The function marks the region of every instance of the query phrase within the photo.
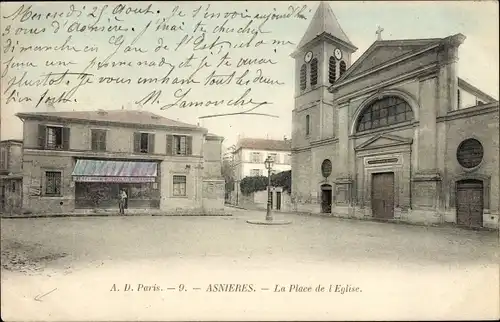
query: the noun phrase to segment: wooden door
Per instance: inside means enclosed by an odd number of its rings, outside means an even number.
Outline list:
[[[475,228],[482,227],[483,199],[483,185],[481,181],[477,180],[466,180],[457,182],[456,202],[457,206],[457,225],[464,226]]]
[[[321,203],[321,208],[323,213],[331,213],[332,199],[332,189],[330,185],[323,185],[321,188],[321,194],[322,194],[321,199],[322,205]]]
[[[371,199],[373,217],[379,219],[394,219],[394,173],[390,173],[381,173],[373,174],[372,179],[372,201]]]

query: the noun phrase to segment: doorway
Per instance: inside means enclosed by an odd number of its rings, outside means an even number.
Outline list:
[[[276,210],[281,210],[281,194],[283,194],[279,191],[277,192],[276,193]]]
[[[377,173],[372,175],[372,194],[371,198],[372,210],[373,217],[377,219],[389,220],[394,218],[394,174],[392,171],[387,173]]]
[[[321,212],[324,213],[331,213],[332,207],[332,186],[328,184],[325,184],[321,186]]]
[[[456,187],[457,225],[473,228],[477,228],[482,227],[483,223],[482,215],[484,206],[483,201],[483,181],[469,179],[467,180],[458,181]]]

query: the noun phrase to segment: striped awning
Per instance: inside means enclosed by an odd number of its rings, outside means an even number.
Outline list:
[[[79,160],[78,159],[72,174],[74,181],[81,182],[130,182],[128,183],[154,182],[157,175],[157,163],[153,162],[120,161],[95,160]]]

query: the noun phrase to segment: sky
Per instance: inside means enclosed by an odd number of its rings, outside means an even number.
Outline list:
[[[118,3],[38,3],[2,2],[2,62],[1,139],[22,139],[22,123],[14,114],[18,112],[90,110],[102,109],[107,110],[140,108],[168,118],[205,127],[211,132],[225,137],[224,146],[229,146],[237,141],[238,137],[281,139],[291,136],[291,114],[294,107],[294,61],[290,56],[306,30],[319,2],[237,2],[123,2],[132,8],[117,8]],[[443,2],[387,2],[353,1],[349,2],[329,2],[341,26],[358,50],[353,55],[353,62],[376,40],[375,32],[379,25],[384,29],[383,40],[446,37],[460,32],[467,37],[459,52],[459,76],[497,99],[499,95],[499,39],[498,2],[447,1]],[[203,32],[193,30],[197,22],[203,22],[207,31],[205,44],[217,36],[234,44],[249,40],[253,34],[213,33],[213,29],[224,22],[225,18],[202,19],[202,14],[233,11],[262,17],[253,19],[252,28],[265,14],[292,12],[295,7],[304,17],[293,15],[289,18],[269,19],[255,38],[265,41],[263,45],[229,49],[223,46],[205,50],[195,50],[192,44]],[[50,72],[61,73],[67,69],[75,73],[88,72],[93,83],[80,86],[68,102],[47,103],[43,100],[52,95],[56,97],[79,84],[76,76],[64,76],[69,83],[49,86],[9,87],[26,72],[25,78],[35,80]],[[207,115],[239,112],[245,109],[225,104],[240,98],[249,87],[252,91],[245,97],[256,102],[271,102],[258,108],[258,112],[277,116],[239,115],[210,118],[199,118]],[[186,93],[190,101],[225,101],[216,107],[212,106],[160,109],[165,105],[175,103],[177,93]],[[36,52],[28,50],[20,52],[20,46],[55,46],[63,43],[71,35],[70,43],[81,52],[60,51]],[[102,61],[113,52],[120,40],[124,41],[109,61],[130,62],[131,66],[119,66],[98,69],[91,59]],[[97,21],[95,17],[100,17],[95,26],[120,25],[128,31],[102,32],[81,30]],[[235,84],[236,77],[244,74],[245,68],[249,70],[246,77],[252,81],[258,76],[281,83],[273,85],[257,81],[248,85]],[[221,75],[235,74],[228,84],[203,85],[211,72]],[[200,83],[172,84],[174,77],[186,78],[196,70],[204,57],[210,66],[203,67],[192,77]],[[161,78],[169,74],[169,84],[137,84],[138,77]],[[98,83],[99,77],[115,77],[130,78],[130,84]],[[251,18],[234,18],[229,17],[226,27],[243,28]],[[6,105],[6,97],[13,89],[30,100],[22,102],[12,100]],[[240,58],[261,59],[261,64],[236,67]],[[150,92],[159,93],[159,103],[143,102]],[[37,13],[48,13],[59,12],[61,16],[38,19]],[[223,65],[215,69],[225,54],[229,54],[231,66]],[[47,61],[64,61],[66,66],[46,67]],[[192,36],[191,42],[174,50],[178,41]],[[159,31],[154,30],[164,18],[169,27]],[[179,64],[194,54],[191,68]],[[83,52],[85,46],[98,48],[98,52]],[[270,45],[273,40],[281,40],[289,44]],[[145,61],[156,64],[152,67],[137,64]],[[38,35],[29,34],[34,28],[38,28]],[[136,13],[139,7],[150,13]],[[174,72],[169,73],[170,64],[175,65]],[[125,54],[126,44],[133,47]],[[154,51],[161,42],[163,48]],[[14,67],[12,62],[22,62]],[[18,46],[6,46],[9,42]],[[73,30],[66,29],[73,24]],[[245,108],[255,106],[249,103]],[[138,48],[146,52],[137,52]],[[36,106],[42,96],[42,102]]]

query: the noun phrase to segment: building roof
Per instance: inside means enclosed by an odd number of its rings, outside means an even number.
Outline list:
[[[78,111],[56,112],[17,113],[16,116],[22,119],[54,119],[72,121],[80,121],[106,122],[136,125],[144,125],[164,127],[169,127],[191,129],[203,129],[198,126],[169,119],[144,110],[94,110],[92,111]]]
[[[328,34],[350,45],[354,46],[349,39],[346,34],[342,29],[336,17],[331,8],[325,1],[321,1],[308,27],[297,48],[301,48],[305,45],[313,40],[318,36],[324,33]]]
[[[472,85],[461,78],[458,78],[458,86],[462,88],[467,91],[471,92],[471,94],[475,95],[480,99],[485,100],[485,103],[490,103],[497,102],[497,100],[491,96]]]
[[[249,149],[259,150],[278,151],[291,151],[291,140],[271,140],[267,139],[249,138],[244,138],[239,140],[236,146],[235,152],[242,148]]]

